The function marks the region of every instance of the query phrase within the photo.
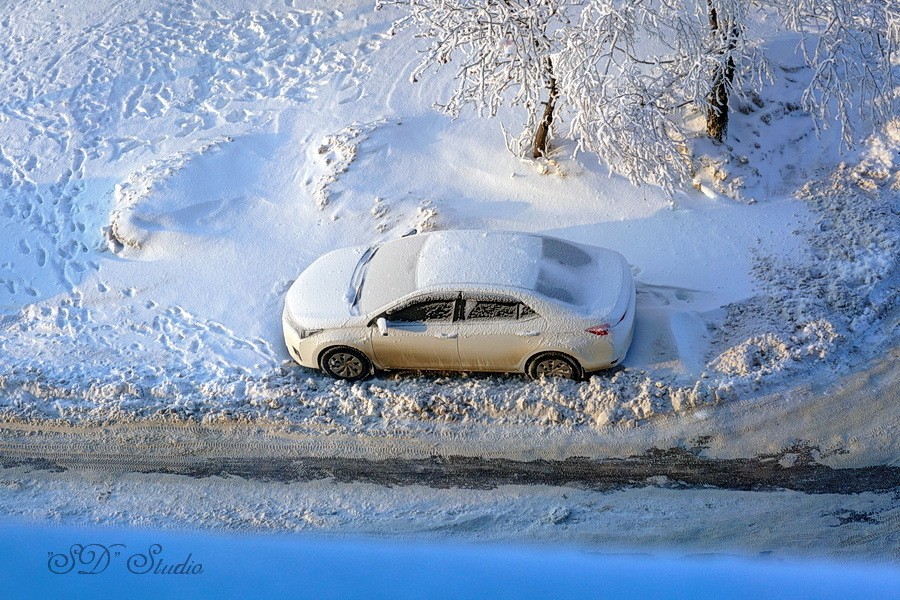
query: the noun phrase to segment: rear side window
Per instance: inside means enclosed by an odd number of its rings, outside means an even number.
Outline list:
[[[466,299],[465,304],[464,318],[471,321],[484,320],[516,320],[528,318],[536,314],[531,308],[516,300],[504,298],[494,298],[490,299]]]
[[[576,301],[575,297],[571,291],[565,287],[558,284],[553,275],[547,270],[542,268],[539,273],[538,279],[535,286],[535,291],[550,298],[566,303],[574,304]]]
[[[465,318],[467,320],[516,320],[518,303],[511,301],[507,302],[499,301],[467,300]]]
[[[450,322],[453,320],[454,304],[454,300],[429,300],[415,303],[392,311],[388,311],[385,316],[388,321],[395,322]]]

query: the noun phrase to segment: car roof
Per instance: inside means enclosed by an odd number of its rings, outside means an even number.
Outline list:
[[[533,289],[540,267],[542,240],[537,236],[516,233],[488,231],[441,231],[428,235],[419,254],[416,272],[416,288],[441,287],[456,285],[489,285]]]
[[[588,247],[550,237],[526,233],[495,231],[452,230],[421,234],[387,242],[378,247],[368,264],[360,301],[364,312],[378,309],[393,301],[417,291],[444,289],[517,289],[530,291],[555,302],[585,308],[591,304],[596,285],[592,285],[594,271],[601,267],[615,275],[616,269],[609,269],[612,263],[619,264],[621,258],[614,252],[594,247]],[[621,286],[621,279],[614,277],[616,286]]]

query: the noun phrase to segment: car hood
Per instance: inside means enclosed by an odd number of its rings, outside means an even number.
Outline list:
[[[313,329],[347,326],[352,322],[363,318],[351,312],[352,297],[351,282],[358,265],[369,249],[367,246],[355,246],[334,251],[324,255],[316,260],[306,268],[288,290],[285,300],[285,312],[296,324],[304,328]]]

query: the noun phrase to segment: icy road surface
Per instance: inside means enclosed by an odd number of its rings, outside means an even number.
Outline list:
[[[501,427],[485,428],[480,435],[357,436],[309,434],[275,423],[201,425],[180,423],[110,424],[101,427],[7,424],[0,429],[0,514],[70,526],[81,523],[257,532],[287,531],[333,535],[399,536],[412,539],[585,544],[610,551],[659,551],[846,558],[898,561],[900,544],[900,509],[896,501],[900,472],[897,462],[898,362],[894,356],[831,387],[809,386],[762,400],[735,403],[704,415],[682,416],[589,436],[575,431],[562,436],[544,428],[523,432]]]

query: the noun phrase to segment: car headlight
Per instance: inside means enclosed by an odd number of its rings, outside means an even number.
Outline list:
[[[321,332],[323,329],[309,329],[301,326],[294,317],[290,310],[286,307],[283,313],[283,319],[298,336],[302,340]]]

